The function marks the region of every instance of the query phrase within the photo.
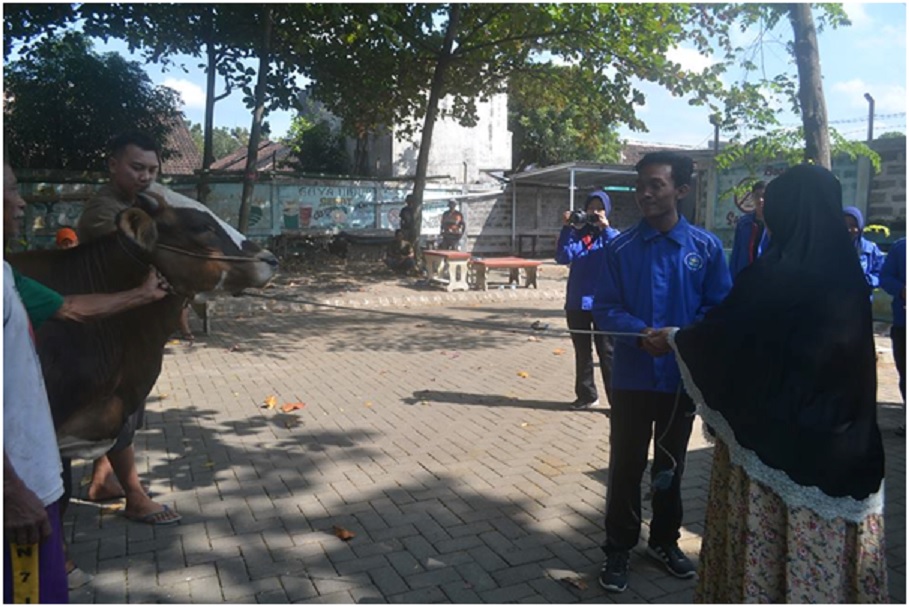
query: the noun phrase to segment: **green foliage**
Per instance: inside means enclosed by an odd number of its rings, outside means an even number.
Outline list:
[[[621,151],[621,143],[609,118],[610,110],[595,87],[580,69],[572,66],[541,65],[518,74],[509,80],[509,129],[514,133],[515,165],[519,170],[531,164],[545,166],[578,160],[601,162],[618,162]]]
[[[163,144],[174,120],[180,117],[178,93],[165,87],[155,87],[139,63],[127,61],[117,53],[96,54],[85,36],[75,33],[45,37],[7,66],[4,75],[6,102],[4,106],[5,142],[12,164],[18,168],[81,170],[106,170],[106,143],[116,134],[130,130],[144,130]],[[168,157],[171,151],[164,149],[163,156]]]
[[[318,118],[314,120],[302,114],[294,117],[285,141],[289,146],[298,160],[291,166],[302,172],[338,175],[349,173],[349,158],[344,145],[344,139],[340,132],[333,128],[328,118]]]
[[[879,135],[876,139],[878,140],[891,139],[905,139],[907,134],[902,132],[896,131],[889,131]]]
[[[247,145],[249,137],[249,133],[248,129],[241,127],[227,128],[229,127],[215,127],[212,132],[213,138],[213,155],[216,160],[224,157]],[[193,140],[201,155],[204,145],[204,135],[202,125],[196,123],[188,122],[188,127]]]
[[[804,135],[801,127],[793,129],[781,129],[772,131],[743,143],[732,143],[716,155],[715,160],[718,169],[722,170],[737,166],[745,167],[754,180],[760,179],[764,166],[772,162],[784,162],[791,166],[804,162]],[[855,161],[859,156],[869,158],[876,174],[881,171],[881,157],[863,142],[849,141],[834,129],[830,129],[831,147],[831,157],[845,156]],[[744,183],[719,194],[720,199],[732,194],[743,195],[748,191],[748,183]]]

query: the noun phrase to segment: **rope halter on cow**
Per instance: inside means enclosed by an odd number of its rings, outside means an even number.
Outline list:
[[[223,261],[240,262],[257,262],[261,260],[254,257],[244,256],[217,255],[209,253],[198,253],[170,245],[159,243],[155,246],[157,248],[195,258]]]

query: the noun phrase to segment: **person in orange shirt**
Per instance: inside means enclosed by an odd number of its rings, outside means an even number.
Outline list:
[[[75,231],[69,227],[63,227],[58,230],[55,238],[57,249],[67,249],[75,247],[79,244],[78,237]]]

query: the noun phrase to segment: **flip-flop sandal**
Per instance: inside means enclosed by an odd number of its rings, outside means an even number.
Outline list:
[[[90,499],[87,495],[82,499],[87,502],[94,503],[104,504],[109,502],[113,502],[125,499],[125,493],[122,493],[116,496],[110,496],[99,498]],[[145,492],[148,497],[154,497],[156,494],[149,489],[149,487],[143,484],[142,486]]]
[[[168,525],[178,523],[182,518],[182,516],[171,510],[169,506],[165,505],[161,508],[163,509],[144,515],[133,515],[124,511],[121,515],[131,521],[152,525]],[[155,518],[164,513],[166,513],[171,511],[175,517],[167,519],[161,520]]]
[[[75,590],[82,587],[91,582],[94,578],[94,576],[85,572],[77,567],[75,567],[67,573],[67,582],[69,590]]]

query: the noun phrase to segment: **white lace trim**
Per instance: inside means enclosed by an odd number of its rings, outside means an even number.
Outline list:
[[[693,380],[689,370],[678,350],[675,340],[676,329],[669,334],[669,342],[676,353],[676,357],[686,390],[697,406],[697,412],[702,418],[729,447],[731,461],[735,464],[741,466],[749,476],[771,488],[790,508],[803,507],[811,510],[823,518],[830,520],[840,518],[853,522],[860,523],[871,514],[883,514],[884,494],[884,482],[882,478],[879,490],[861,501],[850,497],[831,497],[815,486],[804,486],[795,482],[784,472],[766,465],[760,459],[755,452],[740,445],[736,440],[731,428],[723,416],[707,406],[701,392]]]

